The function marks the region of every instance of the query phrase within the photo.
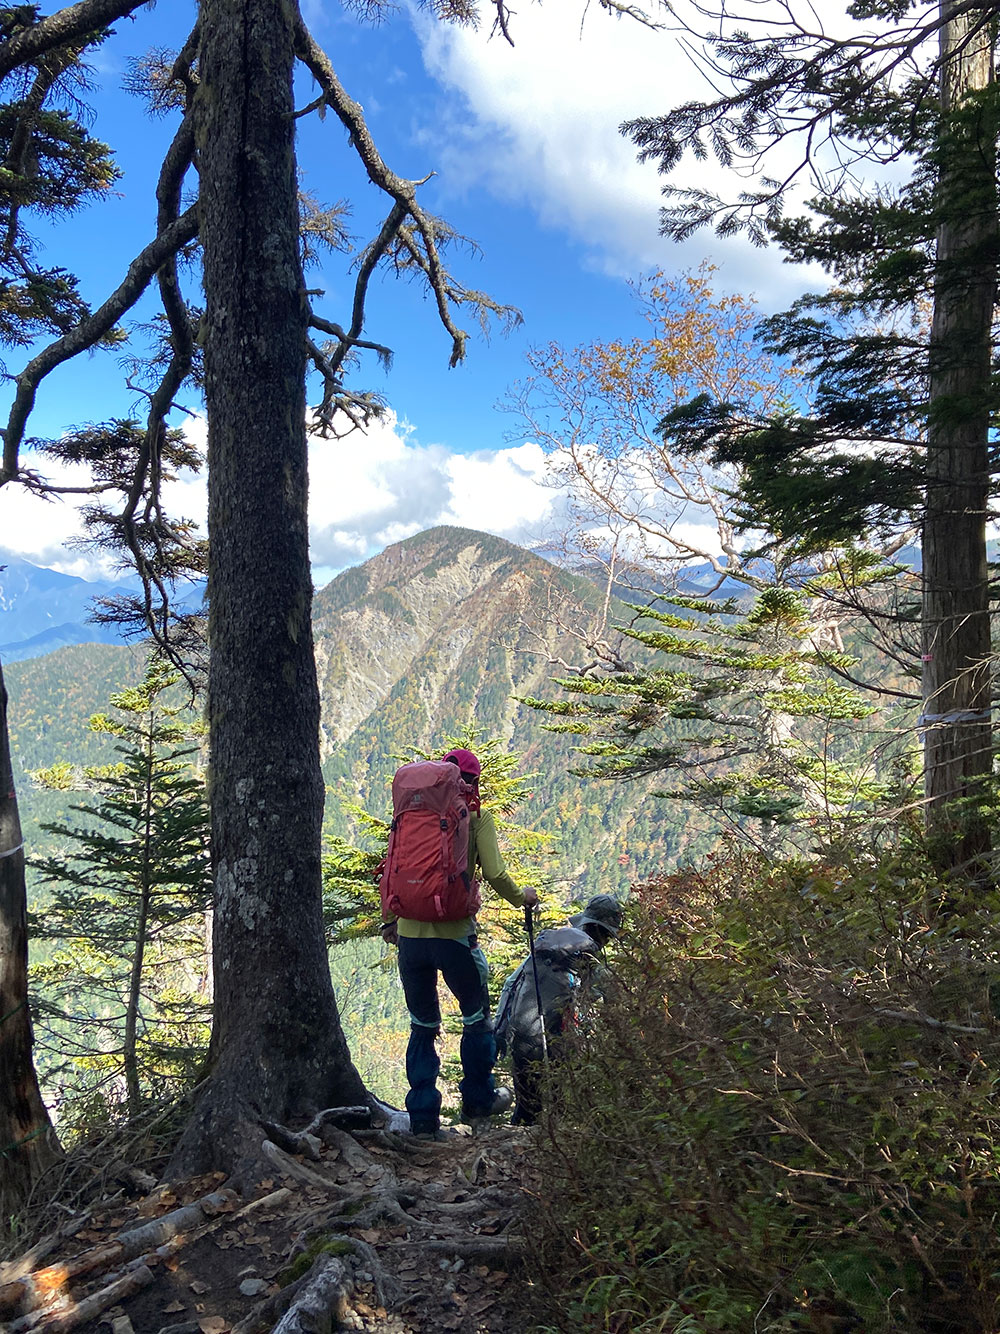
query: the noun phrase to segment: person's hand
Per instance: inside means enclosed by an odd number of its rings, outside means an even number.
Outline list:
[[[397,924],[394,920],[393,922],[382,923],[381,932],[383,941],[388,945],[398,945],[398,931]]]
[[[538,902],[538,898],[537,891],[533,888],[526,888],[523,890],[524,898],[524,905],[530,907],[535,907]]]

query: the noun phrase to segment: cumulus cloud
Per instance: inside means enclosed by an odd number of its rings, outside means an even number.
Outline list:
[[[519,7],[512,20],[516,46],[491,36],[488,22],[478,29],[438,23],[423,10],[410,11],[427,70],[446,92],[418,133],[433,147],[446,188],[461,192],[478,186],[533,209],[544,224],[567,234],[584,247],[593,266],[615,276],[630,276],[640,269],[694,267],[707,253],[723,264],[726,284],[759,292],[768,304],[784,304],[821,277],[819,270],[783,265],[776,249],[759,250],[744,237],[719,238],[706,229],[680,245],[657,234],[664,181],[655,163],[637,163],[635,147],[618,132],[622,121],[660,114],[684,101],[711,98],[714,92],[672,31],[655,31],[627,18],[612,16],[595,6],[550,4]],[[687,156],[671,183],[710,189],[732,199],[750,183],[712,161],[696,162]],[[794,143],[768,158],[768,171],[781,173],[800,153]],[[800,196],[813,186],[804,180]]]
[[[547,484],[543,450],[531,443],[462,455],[451,453],[437,444],[421,445],[413,429],[389,414],[366,433],[354,433],[343,441],[311,442],[310,534],[313,561],[319,583],[347,564],[362,561],[387,545],[439,524],[477,528],[522,543],[533,541],[560,499]]]
[[[438,23],[422,12],[413,16],[428,72],[451,93],[459,93],[462,105],[450,98],[424,130],[442,164],[442,179],[464,189],[482,185],[498,196],[533,206],[544,223],[570,233],[589,244],[604,265],[629,273],[637,266],[663,263],[668,244],[657,236],[658,176],[653,165],[640,166],[616,127],[624,117],[659,106],[663,74],[662,49],[648,31],[595,12],[583,23],[563,5],[525,7],[516,16],[517,46],[489,39],[487,27],[476,30]],[[657,102],[644,104],[643,86],[656,90]]]
[[[421,444],[414,429],[389,413],[366,432],[355,432],[341,440],[310,439],[310,547],[315,580],[321,585],[346,566],[361,563],[388,545],[441,524],[484,530],[521,545],[532,546],[570,524],[571,497],[565,488],[554,483],[540,445],[529,441],[499,449],[455,455],[438,444]],[[82,496],[43,500],[13,485],[0,489],[0,548],[33,562],[89,579],[115,577],[118,573],[107,554],[74,550],[72,543],[84,533],[80,515]],[[207,505],[204,475],[170,483],[165,496],[167,511],[205,526]],[[49,480],[60,485],[86,485],[84,471],[60,465],[45,467]],[[695,520],[690,528],[709,549],[718,550],[718,536]],[[205,421],[195,418],[185,427],[199,444],[204,444]]]
[[[413,428],[388,414],[364,433],[358,431],[341,440],[310,439],[310,551],[317,583],[323,583],[343,567],[361,562],[389,544],[441,523],[481,529],[523,544],[534,542],[562,501],[559,493],[546,484],[545,456],[538,445],[529,443],[464,455],[453,454],[438,444],[421,444]],[[0,548],[34,562],[90,579],[116,575],[112,561],[103,553],[81,552],[69,545],[84,532],[79,511],[84,501],[79,495],[45,501],[13,485],[0,489]],[[205,526],[207,504],[203,475],[172,483],[165,496],[167,510]],[[87,482],[82,470],[46,465],[46,475],[54,484],[82,486]],[[204,444],[205,421],[194,418],[185,428],[199,444]]]
[[[82,527],[79,515],[79,500],[44,499],[15,485],[6,485],[0,492],[0,551],[19,556],[33,563],[58,569],[64,572],[86,578],[104,577],[108,571],[107,562],[96,561],[83,553],[72,551],[66,543],[82,534]],[[85,485],[87,480],[84,469],[46,467],[45,471],[50,480],[62,485]]]

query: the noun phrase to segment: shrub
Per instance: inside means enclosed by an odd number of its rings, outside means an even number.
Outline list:
[[[821,865],[772,865],[735,854],[713,861],[705,873],[685,872],[638,889],[598,1024],[574,1033],[566,1061],[552,1073],[560,1096],[539,1133],[539,1206],[526,1220],[538,1283],[550,1298],[553,1328],[667,1331],[994,1331],[1000,1324],[1000,1266],[997,1079],[1000,1033],[990,999],[1000,951],[1000,902],[993,892],[941,897],[925,871],[898,861],[840,870]]]

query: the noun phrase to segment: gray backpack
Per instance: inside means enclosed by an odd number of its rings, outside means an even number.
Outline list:
[[[598,952],[598,947],[587,933],[570,926],[545,929],[535,939],[535,954],[542,1011],[547,1036],[556,1036],[562,1032],[572,1007],[581,972],[589,967],[589,962]],[[541,1024],[530,956],[505,982],[498,1002],[494,1030],[499,1055],[503,1056],[516,1039],[529,1044],[541,1044]]]

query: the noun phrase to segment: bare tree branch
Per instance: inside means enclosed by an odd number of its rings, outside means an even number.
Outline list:
[[[0,469],[0,486],[18,477],[18,458],[25,427],[39,384],[56,367],[75,355],[92,347],[108,334],[123,314],[136,303],[163,262],[198,235],[198,209],[193,205],[172,226],[149,243],[131,263],[124,280],[99,309],[66,335],[50,344],[32,360],[15,379],[17,391],[4,433],[3,465]]]

